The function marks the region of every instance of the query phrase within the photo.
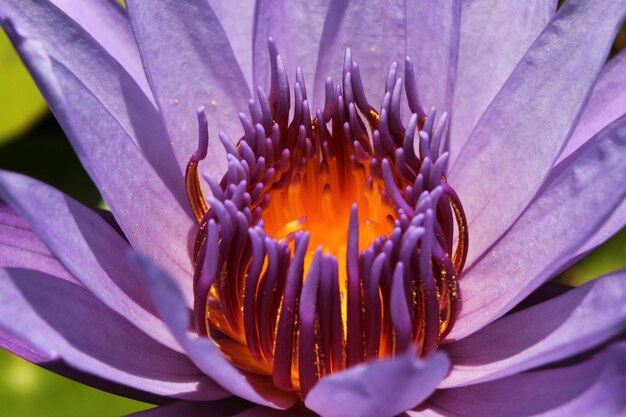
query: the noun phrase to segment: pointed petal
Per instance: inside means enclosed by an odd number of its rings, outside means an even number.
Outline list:
[[[451,112],[458,64],[461,14],[461,0],[430,0],[426,1],[410,0],[406,4],[407,12],[407,39],[406,54],[413,59],[420,99],[427,110],[434,105],[440,113]]]
[[[493,99],[529,47],[552,18],[556,9],[557,0],[500,1],[496,0],[461,1],[461,26],[460,49],[451,125],[450,161],[452,165],[480,117]]]
[[[142,282],[128,265],[124,254],[129,247],[128,243],[102,219],[96,213],[60,192],[40,182],[18,174],[0,172],[0,195],[18,213],[24,218],[62,264],[86,288],[111,309],[125,317],[138,328],[156,340],[174,349],[180,349],[165,325],[154,315],[154,308]],[[42,210],[51,215],[41,215]]]
[[[600,75],[578,123],[565,148],[559,156],[557,163],[563,160],[601,130],[619,117],[626,113],[626,71],[626,51],[622,51],[607,64]]]
[[[184,208],[145,158],[122,125],[121,108],[131,109],[124,100],[128,94],[133,95],[132,102],[139,97],[132,88],[133,81],[103,54],[97,45],[89,44],[90,38],[67,18],[42,1],[31,11],[42,20],[26,25],[16,10],[16,27],[6,19],[3,23],[16,47],[27,64],[47,100],[71,141],[76,152],[127,236],[134,246],[164,263],[183,282],[187,282],[192,267],[187,243],[193,225],[186,202]],[[36,25],[52,27],[41,38],[43,43],[24,36],[21,31],[22,25],[29,29]],[[151,124],[149,108],[144,108],[141,113],[134,115],[138,122]],[[75,48],[58,48],[57,44],[80,45]],[[90,66],[76,65],[84,61],[93,61]],[[166,162],[168,153],[162,153],[162,160]],[[136,122],[128,116],[125,123]],[[155,151],[161,150],[155,141]],[[177,185],[182,193],[184,187]],[[181,176],[179,184],[183,184]]]
[[[288,408],[297,401],[293,394],[280,390],[273,386],[270,379],[243,372],[234,367],[210,339],[193,336],[188,333],[191,318],[189,312],[186,308],[180,289],[166,272],[162,270],[145,258],[133,252],[131,257],[138,269],[160,315],[174,336],[184,349],[189,357],[200,369],[226,389],[235,395],[258,404],[274,408]]]
[[[626,0],[601,0],[590,3],[583,0],[569,0],[561,9],[524,56],[496,97],[489,106],[474,129],[448,177],[463,202],[470,230],[474,231],[468,259],[469,264],[483,253],[515,220],[531,201],[562,148],[601,69],[626,12]]]
[[[130,18],[150,85],[166,123],[180,170],[183,172],[191,156],[197,148],[197,127],[196,110],[204,105],[213,131],[223,131],[233,138],[239,137],[241,130],[237,113],[246,108],[250,93],[246,82],[222,25],[206,0],[185,1],[169,0],[154,2],[128,0],[127,5]],[[209,152],[211,159],[206,167],[207,171],[219,178],[225,172],[226,162],[225,153],[218,141],[211,141]]]
[[[439,416],[452,417],[469,416],[494,417],[505,416],[520,417],[543,416],[579,416],[612,417],[620,415],[626,405],[626,345],[618,344],[609,347],[595,356],[583,361],[561,367],[525,373],[494,381],[460,388],[440,390],[425,404],[418,411],[408,413],[413,416]]]
[[[8,0],[2,4],[2,25],[30,71],[43,95],[68,136],[82,163],[98,186],[113,191],[117,185],[114,180],[119,176],[125,179],[138,171],[147,177],[154,176],[153,182],[163,183],[178,202],[186,207],[182,175],[176,167],[171,144],[145,79],[136,47],[130,36],[130,27],[123,12],[112,1],[97,0],[89,7],[67,0],[53,0],[31,1]],[[108,170],[106,176],[97,171],[99,165],[117,163],[116,170]],[[112,211],[119,210],[112,195],[102,193]],[[62,79],[71,73],[72,83]],[[136,185],[129,181],[127,188]]]
[[[450,363],[447,357],[439,351],[427,360],[416,359],[414,351],[410,350],[398,357],[359,365],[326,377],[320,380],[309,393],[305,401],[307,407],[326,417],[344,416],[361,417],[391,417],[419,404],[431,394],[448,371]]]
[[[626,332],[626,271],[617,273],[599,278],[548,301],[504,317],[466,338],[451,344],[445,348],[453,364],[451,371],[439,388],[446,388],[466,385],[493,380],[558,361],[590,349]]]
[[[459,283],[463,301],[457,322],[448,338],[452,340],[457,340],[472,333],[505,313],[555,273],[570,259],[622,201],[626,193],[626,163],[626,115],[597,135],[593,142],[589,143],[550,184],[546,184],[541,193],[502,238],[481,258],[465,272]]]
[[[209,0],[210,5],[221,24],[228,38],[230,44],[244,76],[247,82],[248,86],[252,87],[252,65],[253,55],[252,51],[253,39],[253,29],[255,5],[255,0],[240,0],[236,1],[226,0]]]
[[[135,328],[122,317],[109,309],[85,289],[61,279],[35,271],[16,269],[0,269],[0,327],[10,334],[37,348],[47,356],[61,358],[72,367],[130,387],[159,395],[190,399],[206,399],[223,398],[229,394],[205,376],[184,356],[157,343]]]
[[[296,69],[297,65],[302,68],[306,86],[311,91],[324,86],[323,82],[314,88],[313,79],[315,73],[321,36],[330,0],[318,0],[303,2],[288,2],[276,0],[259,0],[256,4],[254,39],[254,86],[260,85],[268,92],[270,84],[270,57],[268,51],[268,40],[270,36],[275,39],[288,74],[291,80],[295,81]],[[315,106],[322,106],[324,102],[316,101]]]
[[[0,267],[26,268],[50,274],[78,285],[78,281],[64,268],[30,227],[28,223],[18,215],[5,203],[0,200]]]
[[[350,46],[353,59],[359,64],[361,77],[368,100],[376,107],[382,102],[385,90],[385,82],[388,70],[392,62],[404,63],[406,51],[406,16],[404,3],[399,1],[387,2],[372,0],[362,1],[349,0],[330,2],[321,37],[318,60],[314,80],[314,106],[322,106],[325,81],[330,75],[336,85],[341,83],[345,49]]]
[[[119,3],[109,0],[91,0],[88,7],[71,0],[47,0],[77,23],[109,54],[129,73],[149,99],[153,100],[146,77],[143,71],[138,49],[135,43],[131,28],[124,9]]]

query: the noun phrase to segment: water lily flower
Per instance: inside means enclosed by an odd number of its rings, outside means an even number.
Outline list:
[[[491,0],[327,1],[126,0],[127,10],[112,1],[1,0],[0,21],[24,61],[111,212],[91,209],[39,181],[9,172],[0,172],[0,347],[58,373],[105,390],[162,405],[140,416],[502,416],[614,416],[626,407],[626,270],[610,274],[575,289],[549,283],[553,277],[622,228],[626,222],[626,53],[621,53],[605,64],[613,40],[626,14],[626,0],[569,0],[556,12],[556,0],[501,1]]]

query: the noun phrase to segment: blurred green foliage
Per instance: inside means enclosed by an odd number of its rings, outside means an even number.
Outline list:
[[[617,234],[607,241],[600,247],[588,255],[578,263],[567,270],[557,278],[557,282],[572,286],[578,286],[599,276],[625,268],[626,268],[626,227]]]
[[[42,97],[27,71],[22,64],[20,58],[13,48],[4,32],[0,31],[0,143],[13,139],[46,113],[47,107]]]
[[[43,416],[47,417],[102,416],[120,416],[146,409],[148,405],[103,392],[62,377],[31,364],[0,349],[0,416],[7,417],[36,417]]]

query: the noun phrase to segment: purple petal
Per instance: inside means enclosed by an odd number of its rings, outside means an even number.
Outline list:
[[[626,0],[601,0],[590,3],[583,0],[571,0],[564,4],[555,17],[529,49],[496,97],[489,106],[474,129],[451,171],[448,178],[463,202],[472,236],[468,258],[468,265],[484,252],[509,227],[528,205],[542,183],[565,142],[602,67],[626,10]]]
[[[626,405],[626,347],[623,343],[611,346],[589,359],[561,367],[525,373],[494,381],[460,388],[439,390],[433,397],[416,412],[409,412],[411,416],[470,416],[492,417],[501,416],[520,417],[543,416],[578,416],[611,417],[619,415]]]
[[[139,185],[127,180],[138,172],[146,177],[155,176],[150,180],[159,183],[164,182],[179,203],[186,205],[182,176],[176,166],[170,141],[147,84],[125,14],[117,5],[110,1],[96,0],[89,7],[67,0],[28,2],[9,0],[2,5],[2,24],[29,69],[52,110],[70,139],[77,154],[99,188],[109,190],[102,193],[109,206],[120,214],[126,212],[117,206],[114,193],[121,177],[127,188]],[[116,166],[116,170],[107,169],[106,175],[97,169],[102,165]],[[71,73],[72,83],[62,79],[67,77]],[[145,157],[152,166],[146,166]],[[73,88],[79,91],[66,91]],[[104,134],[106,141],[101,140]]]
[[[171,400],[171,399],[129,387],[126,385],[118,384],[94,375],[83,372],[71,367],[61,359],[53,357],[27,343],[23,340],[13,336],[0,329],[0,348],[4,349],[22,358],[46,369],[50,371],[100,390],[106,391],[118,395],[154,404],[161,404]]]
[[[454,387],[492,380],[558,361],[575,355],[603,343],[612,338],[626,332],[626,270],[618,273],[599,278],[560,296],[513,314],[505,316],[479,331],[464,339],[446,346],[446,350],[453,364],[451,372],[441,384],[440,388]]]
[[[406,4],[407,12],[407,37],[406,54],[413,59],[420,99],[427,110],[434,105],[440,114],[451,111],[456,79],[459,48],[461,13],[461,0],[429,0],[425,1],[411,0]]]
[[[572,259],[579,259],[590,252],[595,249],[603,243],[621,230],[626,226],[626,201],[623,201],[613,212],[610,216],[585,243],[577,252]]]
[[[56,190],[30,178],[16,174],[0,172],[0,194],[30,225],[65,268],[101,301],[113,310],[125,317],[138,328],[156,340],[174,349],[180,349],[167,328],[155,315],[154,308],[141,280],[127,264],[125,254],[129,247],[127,242],[94,212]]]
[[[157,343],[135,328],[122,317],[109,309],[85,289],[61,279],[35,271],[16,269],[0,269],[0,328],[19,340],[23,340],[50,358],[60,357],[73,368],[137,389],[158,395],[189,399],[213,399],[225,397],[229,394],[199,371],[185,356]]]
[[[576,152],[598,132],[603,129],[613,121],[626,113],[626,89],[622,88],[626,80],[626,52],[622,52],[610,61],[601,73],[579,122],[577,126],[551,172],[550,176],[556,175],[561,169],[566,159]],[[573,263],[596,248],[626,226],[626,201],[617,207],[614,212],[598,230],[577,252],[568,263]]]
[[[8,205],[0,200],[0,267],[25,268],[47,273],[78,285],[77,280],[64,268],[30,227],[27,221],[18,216]]]
[[[213,131],[223,131],[231,137],[238,137],[241,130],[237,113],[246,108],[250,93],[246,82],[223,28],[207,0],[198,0],[182,2],[175,0],[152,2],[129,0],[127,4],[130,18],[151,87],[167,126],[181,173],[197,147],[198,134],[196,110],[204,105]],[[209,153],[212,157],[206,168],[208,172],[219,178],[224,173],[226,166],[225,152],[218,141],[211,141]]]
[[[50,352],[48,348],[43,351],[21,339],[12,335],[2,328],[0,328],[0,348],[4,349],[28,361],[39,365],[56,360],[56,353]],[[0,268],[3,272],[5,268]],[[37,270],[35,274],[40,273]]]
[[[564,265],[564,267],[570,266],[595,249],[626,226],[626,200],[615,208],[613,212],[600,227],[598,227],[595,233],[587,239],[587,240],[570,258]],[[591,146],[596,137],[594,137],[584,142],[577,148],[566,158],[557,163],[550,173],[548,181],[555,177],[569,165],[576,157],[580,153],[585,152],[586,147]],[[606,109],[606,112],[610,113],[610,109]]]
[[[451,163],[453,163],[478,120],[495,96],[529,47],[552,18],[556,9],[557,0],[500,1],[496,0],[461,1],[461,29],[459,63],[457,73],[451,129],[450,145]]]
[[[301,66],[307,89],[312,92],[320,88],[324,90],[324,83],[314,86],[313,81],[321,38],[329,2],[329,0],[318,0],[303,2],[294,2],[274,0],[261,0],[256,3],[254,45],[254,84],[259,85],[268,91],[270,84],[270,56],[268,52],[268,37],[273,37],[277,44],[288,75],[295,82],[296,67]],[[316,101],[314,106],[322,106],[324,102]]]
[[[191,316],[186,308],[180,289],[168,274],[145,258],[133,253],[132,258],[139,270],[157,309],[174,336],[184,349],[191,360],[205,373],[233,394],[255,403],[274,408],[288,408],[296,402],[296,397],[291,393],[279,390],[273,386],[270,379],[243,372],[234,367],[221,353],[214,343],[209,338],[193,336],[187,332],[190,327]]]
[[[511,314],[531,307],[538,304],[551,300],[556,297],[560,296],[575,288],[571,286],[558,283],[549,280],[534,291],[527,297],[520,302],[511,310],[506,314]]]
[[[244,76],[249,86],[253,86],[252,81],[252,65],[253,55],[252,51],[253,37],[253,28],[255,5],[255,0],[240,0],[236,1],[226,0],[209,0],[210,5],[221,24],[228,38],[230,44]]]
[[[132,244],[151,256],[162,261],[182,282],[188,283],[191,272],[191,263],[187,245],[190,231],[193,226],[187,202],[184,209],[149,164],[123,128],[117,114],[109,110],[109,106],[114,109],[125,108],[124,98],[126,92],[120,84],[119,79],[124,73],[119,72],[97,45],[87,45],[90,38],[65,16],[56,12],[46,3],[37,3],[35,16],[39,16],[43,21],[34,22],[41,26],[51,26],[51,30],[40,36],[49,36],[44,44],[21,36],[21,26],[13,26],[5,20],[4,24],[18,50],[30,68],[42,91],[71,141],[79,157]],[[138,122],[147,123],[151,122],[149,107],[136,116]],[[79,45],[75,48],[58,48],[58,44]],[[81,61],[91,62],[91,66],[74,65]],[[49,55],[47,48],[64,53]],[[130,88],[130,81],[127,76],[124,85]],[[154,151],[160,150],[157,139]],[[163,162],[167,161],[167,153],[163,153]],[[18,19],[18,24],[30,27]],[[100,75],[103,70],[109,75]],[[145,134],[153,133],[149,129]]]
[[[342,83],[342,71],[344,60],[344,52],[347,47],[351,48],[353,59],[359,64],[361,77],[367,98],[373,104],[377,105],[382,102],[385,90],[385,83],[389,66],[395,61],[403,64],[406,52],[406,17],[404,2],[384,2],[373,0],[365,1],[336,1],[330,3],[322,31],[317,64],[314,78],[315,82],[313,95],[315,106],[321,106],[323,102],[325,79],[330,76],[335,85]]]
[[[414,351],[410,350],[396,358],[372,362],[355,366],[344,371],[323,378],[311,390],[305,401],[307,407],[325,417],[343,416],[360,417],[391,417],[415,406],[431,395],[448,371],[450,363],[446,355],[438,352],[426,360],[416,359]]]
[[[88,7],[71,0],[47,0],[47,2],[57,7],[60,11],[68,16],[80,26],[126,70],[137,83],[145,94],[153,101],[147,80],[143,71],[138,49],[135,43],[130,25],[124,9],[119,3],[108,0],[91,0]]]
[[[563,160],[598,132],[615,120],[626,113],[626,77],[626,51],[622,51],[619,55],[610,60],[601,73],[578,123],[567,144],[559,157],[558,162]]]
[[[472,333],[502,315],[555,273],[570,259],[622,201],[626,192],[626,163],[626,115],[597,135],[583,151],[579,152],[553,181],[544,187],[541,193],[517,221],[489,251],[465,272],[459,284],[463,302],[457,323],[449,335],[450,340],[457,340]]]

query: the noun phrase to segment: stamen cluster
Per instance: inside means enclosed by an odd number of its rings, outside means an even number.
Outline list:
[[[252,373],[270,376],[279,388],[298,391],[303,398],[319,378],[367,360],[389,357],[412,348],[421,356],[430,355],[453,326],[459,302],[457,281],[467,254],[468,233],[461,203],[445,179],[447,153],[440,154],[446,127],[445,113],[435,124],[435,109],[426,114],[420,104],[410,58],[405,61],[406,96],[412,115],[405,128],[400,115],[402,86],[395,62],[390,68],[381,109],[377,112],[366,100],[358,66],[347,49],[341,84],[335,85],[327,78],[324,108],[311,112],[302,73],[298,67],[294,89],[293,115],[290,122],[291,100],[287,75],[274,41],[270,40],[271,86],[269,96],[259,86],[257,102],[249,101],[250,116],[239,114],[244,134],[236,146],[222,133],[220,139],[227,152],[228,169],[221,181],[204,176],[213,196],[205,200],[198,177],[198,162],[205,157],[208,140],[207,121],[203,111],[199,110],[200,146],[188,165],[187,185],[190,201],[200,225],[195,246],[194,315],[197,332],[211,337],[234,364]]]

